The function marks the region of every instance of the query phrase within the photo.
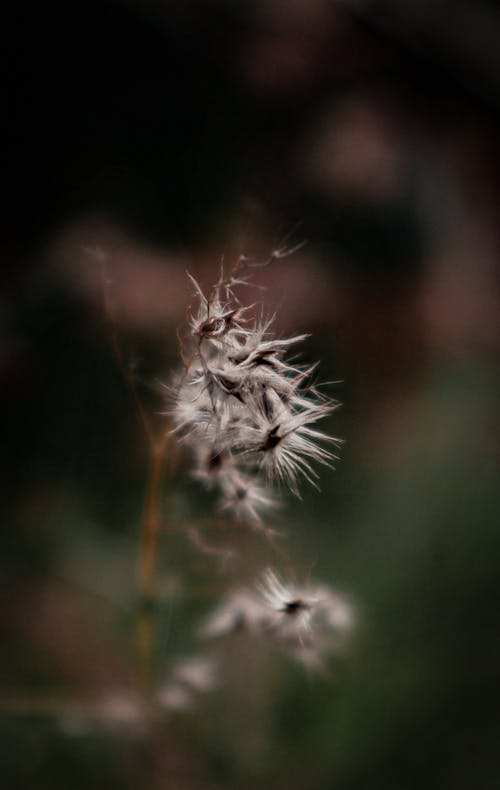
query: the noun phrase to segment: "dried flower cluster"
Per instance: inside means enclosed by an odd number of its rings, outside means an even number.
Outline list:
[[[198,303],[190,318],[188,355],[183,354],[184,370],[172,387],[173,405],[171,412],[174,432],[189,449],[194,460],[193,476],[219,494],[219,509],[264,530],[263,515],[277,506],[276,483],[298,496],[298,486],[301,476],[316,486],[317,473],[313,466],[315,462],[327,465],[336,457],[331,449],[340,441],[317,429],[317,423],[332,412],[337,404],[322,394],[312,378],[316,365],[304,366],[290,358],[290,353],[307,335],[278,338],[272,334],[272,319],[266,320],[254,310],[254,305],[242,305],[235,293],[236,286],[248,285],[248,278],[238,277],[238,266],[229,279],[220,278],[207,297],[193,277],[189,275]],[[269,568],[252,588],[239,587],[229,592],[201,628],[200,635],[203,639],[219,637],[240,630],[269,639],[309,667],[321,666],[323,656],[349,629],[352,623],[351,608],[345,600],[324,585],[305,585],[287,584]],[[193,693],[183,682],[171,681],[165,689],[163,702],[167,707],[184,706]]]
[[[220,281],[212,290],[210,297],[205,296],[195,280],[191,277],[199,302],[198,310],[191,318],[192,350],[183,374],[176,384],[173,417],[176,432],[191,449],[195,460],[194,475],[208,487],[218,489],[221,509],[256,524],[262,524],[262,513],[276,506],[277,500],[270,487],[273,482],[282,483],[298,496],[298,480],[302,476],[314,484],[317,474],[311,463],[328,464],[336,455],[324,445],[335,445],[339,441],[314,427],[335,408],[335,403],[323,395],[311,381],[315,365],[309,367],[295,364],[288,357],[289,351],[307,336],[299,335],[284,339],[273,337],[271,333],[272,320],[248,317],[253,306],[242,306],[235,296],[234,287],[247,281],[233,277],[225,282]]]

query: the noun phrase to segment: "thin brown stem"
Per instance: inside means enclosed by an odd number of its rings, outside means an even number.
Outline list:
[[[160,439],[156,440],[153,429],[143,407],[137,390],[135,377],[125,362],[122,345],[119,338],[116,306],[110,289],[111,281],[108,268],[108,257],[102,253],[98,258],[101,268],[104,310],[109,323],[111,346],[118,366],[129,387],[138,419],[151,452],[150,471],[140,529],[137,580],[139,610],[137,616],[136,629],[139,681],[145,693],[150,695],[152,689],[155,627],[156,581],[157,558],[161,516],[160,511],[161,490],[165,472],[166,456],[170,435],[170,428],[165,429]]]
[[[171,432],[165,431],[160,441],[153,446],[150,474],[147,487],[145,504],[141,522],[137,577],[139,608],[137,623],[137,641],[140,683],[148,694],[151,690],[153,678],[152,667],[155,645],[156,572],[161,519],[161,509],[160,502],[166,462],[166,454]]]

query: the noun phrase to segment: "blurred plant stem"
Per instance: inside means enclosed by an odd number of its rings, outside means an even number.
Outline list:
[[[140,684],[147,695],[151,693],[153,682],[153,662],[155,643],[156,574],[159,535],[160,531],[160,497],[165,470],[166,454],[171,434],[167,429],[160,440],[152,446],[151,469],[147,487],[145,503],[141,522],[137,580],[138,590],[137,645]]]
[[[158,544],[160,529],[160,500],[162,484],[165,472],[166,456],[170,435],[170,426],[165,428],[160,438],[156,438],[137,391],[136,378],[130,368],[126,363],[118,331],[117,311],[111,288],[113,282],[108,269],[109,255],[101,250],[89,250],[100,265],[104,310],[109,325],[111,347],[118,366],[129,387],[138,419],[151,452],[150,469],[140,530],[137,573],[138,610],[136,625],[136,639],[139,683],[146,696],[151,696],[153,688],[153,666],[155,643],[156,575]]]

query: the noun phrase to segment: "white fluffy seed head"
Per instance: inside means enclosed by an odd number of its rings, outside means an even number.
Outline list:
[[[273,569],[266,569],[253,588],[240,588],[228,594],[204,623],[200,633],[203,638],[220,637],[239,630],[268,639],[282,648],[292,656],[308,666],[320,666],[325,655],[341,646],[352,627],[354,618],[352,606],[340,595],[324,584],[309,584],[300,585],[285,581]]]
[[[219,282],[207,297],[194,278],[189,274],[199,303],[191,319],[191,355],[184,372],[173,387],[174,401],[171,411],[175,435],[191,449],[195,458],[194,475],[210,487],[218,488],[221,494],[221,507],[252,523],[261,519],[260,513],[274,506],[276,499],[264,489],[276,481],[286,486],[297,495],[300,478],[304,477],[314,485],[317,477],[313,464],[329,464],[336,457],[328,446],[339,441],[312,426],[332,412],[336,405],[309,382],[315,366],[306,367],[291,363],[287,358],[290,349],[305,339],[306,335],[278,338],[271,335],[272,320],[250,320],[250,307],[241,305],[232,292],[233,281]],[[238,477],[246,482],[244,486],[236,484]]]

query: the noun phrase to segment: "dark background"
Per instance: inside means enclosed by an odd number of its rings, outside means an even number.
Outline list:
[[[498,483],[499,225],[498,135],[500,13],[495,2],[328,2],[321,0],[174,3],[121,2],[21,5],[3,12],[4,100],[1,337],[4,511],[1,730],[2,775],[7,788],[255,788],[334,790],[495,787],[498,767],[495,697],[500,655],[496,625],[500,496]],[[327,676],[310,676],[290,660],[236,638],[221,646],[222,682],[196,709],[146,726],[136,710],[134,655],[135,569],[140,517],[148,475],[148,451],[125,378],[133,368],[145,412],[160,426],[164,402],[160,386],[178,365],[176,333],[190,299],[186,266],[208,287],[217,277],[221,255],[232,261],[242,252],[263,257],[290,232],[289,244],[308,239],[300,251],[263,272],[266,304],[278,308],[278,330],[312,333],[303,355],[321,361],[321,378],[339,381],[333,393],[344,405],[327,427],[346,440],[336,472],[322,472],[322,493],[304,490],[304,502],[289,501],[284,513],[287,558],[298,577],[316,576],[353,597],[359,620],[348,652],[331,658]],[[283,563],[266,541],[239,528],[229,538],[243,558],[230,570],[197,552],[180,531],[162,538],[155,666],[159,679],[175,658],[197,650],[196,625],[222,592],[268,563]],[[164,489],[164,514],[174,523],[200,519],[211,506],[179,463]],[[123,357],[121,367],[113,350],[113,320]],[[101,250],[109,261],[103,301]]]

